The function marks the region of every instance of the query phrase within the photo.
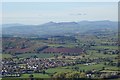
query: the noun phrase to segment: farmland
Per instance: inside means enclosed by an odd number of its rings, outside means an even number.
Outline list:
[[[29,0],[24,2],[20,1],[19,2],[3,1],[1,6],[1,10],[3,15],[1,15],[1,22],[0,26],[1,34],[0,41],[1,45],[0,50],[1,70],[0,79],[3,80],[70,80],[120,80],[120,48],[119,50],[120,42],[119,21],[118,17],[119,11],[118,9],[119,5],[117,2],[92,2],[69,0],[56,2],[52,1],[36,1],[32,2]]]
[[[119,57],[118,56],[119,53],[117,41],[117,32],[114,36],[112,35],[104,35],[103,39],[103,35],[95,34],[96,35],[83,34],[76,34],[67,36],[57,36],[44,38],[32,38],[12,37],[3,37],[3,46],[2,60],[4,64],[3,65],[3,79],[6,79],[12,76],[12,77],[21,79],[22,78],[31,78],[30,75],[34,78],[55,78],[59,77],[56,75],[63,75],[64,73],[64,77],[67,77],[72,74],[80,74],[79,78],[80,77],[85,78],[91,78],[95,79],[102,78],[117,77],[119,69],[118,67],[120,64],[118,61]],[[71,39],[69,38],[72,37]]]

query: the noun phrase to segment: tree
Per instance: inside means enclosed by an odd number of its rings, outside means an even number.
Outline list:
[[[82,78],[86,78],[86,75],[83,71],[82,73],[77,71],[72,71],[74,72],[68,72],[66,73],[62,72],[56,73],[53,75],[53,79],[54,78],[57,80],[63,80],[67,78],[70,79],[74,80],[75,79]]]
[[[65,55],[62,55],[62,58],[65,58]]]
[[[83,72],[81,73],[80,74],[80,78],[86,78],[86,74]]]
[[[102,67],[102,70],[105,70],[105,67]]]
[[[106,51],[104,51],[103,54],[108,54],[108,52]]]
[[[57,53],[55,56],[54,54],[55,59],[59,58],[58,57]]]
[[[44,75],[46,73],[44,69],[42,72]]]
[[[73,68],[77,71],[79,71],[79,67],[78,68],[77,66]]]
[[[67,73],[65,77],[68,78],[73,78],[71,79],[80,78],[80,72],[73,71],[75,72],[71,72]]]
[[[34,80],[33,77],[35,76],[32,74],[30,75],[29,76],[30,80]]]
[[[59,73],[55,73],[53,76],[53,78],[60,79],[65,79],[65,73],[61,72],[57,72]]]

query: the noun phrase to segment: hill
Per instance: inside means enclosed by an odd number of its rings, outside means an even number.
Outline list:
[[[14,24],[16,25],[11,24],[13,25],[8,24],[6,28],[5,23],[3,27],[2,26],[2,31],[3,35],[7,35],[10,34],[8,35],[19,36],[24,37],[35,36],[33,37],[38,36],[36,37],[41,36],[39,37],[45,36],[49,36],[62,35],[76,33],[83,33],[90,30],[108,29],[116,31],[115,30],[117,31],[117,22],[107,21],[107,20],[105,21],[89,21],[73,22],[58,22],[60,23],[53,22],[49,22],[44,24],[38,25],[21,25],[23,24],[18,25]]]

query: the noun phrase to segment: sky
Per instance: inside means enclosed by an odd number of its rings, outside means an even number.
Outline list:
[[[29,2],[27,1],[32,2],[118,2],[120,0],[2,0],[2,2]]]
[[[46,23],[51,21],[56,22],[73,22],[73,21],[77,22],[85,20],[92,21],[106,20],[117,21],[118,17],[118,3],[116,2],[3,2],[2,7],[2,16],[1,15],[0,17],[2,17],[2,22],[4,24],[16,23],[25,24],[41,24]]]

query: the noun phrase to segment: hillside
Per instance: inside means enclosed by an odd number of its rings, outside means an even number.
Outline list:
[[[2,27],[2,31],[3,35],[7,35],[10,34],[8,35],[19,36],[25,37],[34,36],[41,36],[39,37],[45,36],[49,36],[54,35],[52,36],[58,35],[62,35],[74,33],[81,33],[91,30],[107,29],[114,30],[118,31],[117,30],[117,22],[107,21],[83,21],[79,22],[62,22],[58,23],[54,22],[50,22],[40,25],[25,25],[19,24],[21,25],[17,24],[19,25],[14,24],[16,25],[12,24],[11,25],[9,24],[10,25],[4,24]]]

